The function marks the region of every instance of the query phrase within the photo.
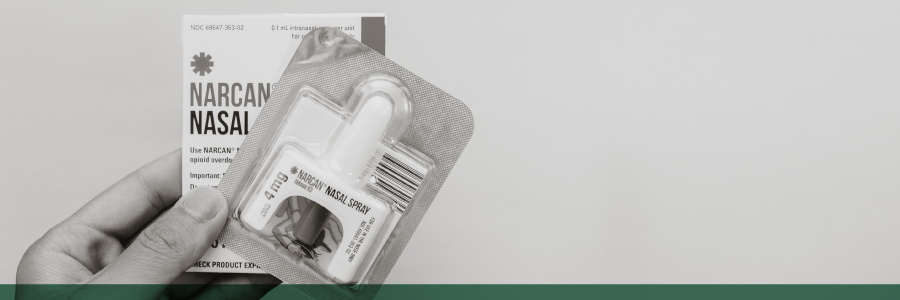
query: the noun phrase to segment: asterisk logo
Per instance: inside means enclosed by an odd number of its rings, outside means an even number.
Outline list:
[[[296,174],[298,172],[298,168],[296,166],[292,166],[291,170],[290,168],[290,173],[292,174]]]
[[[212,57],[204,52],[200,52],[199,55],[194,55],[193,58],[194,60],[191,64],[194,73],[199,73],[200,76],[204,76],[208,73],[211,73],[211,69],[214,65],[214,61],[211,61]]]

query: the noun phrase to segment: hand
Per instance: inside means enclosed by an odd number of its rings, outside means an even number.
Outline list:
[[[197,187],[181,197],[181,150],[176,150],[140,168],[101,193],[70,217],[52,228],[26,251],[18,267],[16,299],[93,299],[100,293],[107,298],[112,290],[127,292],[126,299],[227,299],[255,299],[259,299],[280,282],[270,275],[241,274],[185,273],[210,247],[223,228],[227,215],[228,207],[223,195],[212,187]],[[138,286],[129,285],[127,289],[97,288],[82,284],[142,284]],[[233,283],[250,285],[234,286]]]

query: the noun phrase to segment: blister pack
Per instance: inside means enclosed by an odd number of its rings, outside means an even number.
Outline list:
[[[345,34],[332,28],[318,28],[305,36],[218,187],[228,199],[232,213],[220,238],[229,248],[289,284],[294,284],[309,296],[317,299],[372,298],[403,250],[473,133],[472,115],[464,104]]]

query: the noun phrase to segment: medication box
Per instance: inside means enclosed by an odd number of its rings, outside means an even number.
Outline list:
[[[185,194],[192,188],[205,185],[217,187],[246,136],[253,130],[252,125],[271,95],[279,78],[305,35],[316,28],[333,27],[360,41],[381,54],[385,54],[385,14],[332,14],[300,15],[265,15],[182,16],[183,97],[182,190]],[[188,271],[205,272],[264,273],[260,268],[231,251],[217,240],[205,255]]]

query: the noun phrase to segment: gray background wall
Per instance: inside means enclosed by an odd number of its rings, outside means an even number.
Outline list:
[[[0,16],[0,188],[4,195],[1,217],[0,283],[13,283],[16,266],[27,246],[102,190],[139,166],[180,146],[180,14],[385,12],[388,17],[387,56],[467,103],[475,114],[476,128],[473,140],[387,281],[391,283],[899,283],[900,179],[900,67],[900,4],[890,1],[596,1],[591,6],[575,1],[487,2],[346,1],[204,2],[151,1],[142,3],[30,1],[4,4]]]

